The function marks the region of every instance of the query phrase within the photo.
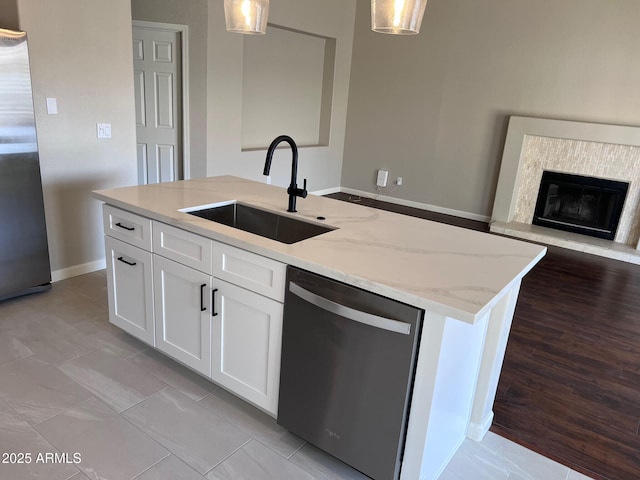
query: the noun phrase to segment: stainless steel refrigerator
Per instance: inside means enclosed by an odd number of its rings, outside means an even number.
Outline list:
[[[32,293],[50,288],[51,276],[38,152],[26,33],[0,29],[0,301],[12,297]]]

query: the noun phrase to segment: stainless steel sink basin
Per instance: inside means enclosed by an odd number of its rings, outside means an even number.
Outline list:
[[[181,211],[192,215],[219,223],[287,244],[291,244],[334,230],[334,228],[300,220],[291,217],[260,209],[244,204],[234,202],[218,206],[207,207],[196,209],[186,209]]]

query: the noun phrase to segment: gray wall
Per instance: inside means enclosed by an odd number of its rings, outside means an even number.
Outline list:
[[[308,190],[313,191],[339,186],[342,166],[355,10],[355,0],[277,0],[270,3],[269,22],[279,26],[336,39],[336,54],[331,125],[329,135],[329,145],[300,148],[299,153],[299,185],[304,177],[309,179]],[[243,107],[243,66],[245,36],[226,32],[222,1],[211,3],[209,10],[208,49],[208,107],[207,172],[208,176],[229,174],[264,182],[262,172],[267,148],[254,151],[242,151]],[[271,171],[273,184],[283,186],[289,185],[291,166],[291,154],[288,148],[276,151]],[[265,95],[269,95],[270,87],[266,81]],[[267,110],[264,117],[272,118]]]
[[[19,29],[18,7],[16,0],[0,0],[0,28],[11,29],[15,30]]]
[[[260,180],[265,151],[241,153],[243,36],[225,32],[222,1],[192,0],[181,2],[170,0],[134,0],[133,13],[130,0],[103,2],[75,0],[0,0],[0,21],[10,27],[25,29],[29,34],[32,78],[51,259],[54,280],[102,268],[104,264],[101,205],[91,197],[91,190],[137,184],[137,180],[131,22],[132,18],[168,23],[181,23],[189,26],[190,58],[191,177],[229,173]],[[280,0],[271,9],[271,20],[276,24],[338,39],[330,145],[305,149],[300,154],[300,177],[308,176],[311,190],[338,186],[341,174],[355,8],[355,0]],[[290,166],[290,152],[284,151],[277,154],[287,158],[274,161],[274,184],[287,185]],[[97,122],[112,124],[113,139],[96,140]],[[58,98],[59,115],[46,115],[45,97]]]
[[[189,178],[206,177],[206,157],[207,115],[206,111],[207,79],[207,52],[208,4],[207,0],[131,0],[132,19],[137,20],[188,25],[189,71],[189,124],[190,134],[189,142],[190,156],[190,165]],[[222,8],[222,4],[214,3],[211,8]]]
[[[244,150],[258,148],[264,151],[273,139],[285,132],[294,138],[298,146],[310,145],[315,146],[320,144],[321,114],[323,99],[323,82],[325,75],[325,52],[327,43],[326,39],[289,30],[268,26],[266,35],[249,35],[243,38],[242,120],[241,145]],[[329,61],[331,67],[335,64]]]
[[[402,175],[405,185],[390,192],[392,188],[382,189],[380,194],[480,215],[490,215],[495,191],[507,119],[512,114],[614,124],[640,125],[640,57],[637,53],[640,42],[640,3],[636,0],[536,0],[429,0],[421,33],[412,37],[394,37],[370,32],[370,0],[358,0],[357,7],[342,179],[342,187],[375,192],[375,169],[389,168],[391,180]]]
[[[129,0],[113,0],[109,2],[88,2],[84,0],[18,0],[20,27],[28,33],[33,94],[43,186],[51,265],[54,280],[102,268],[104,257],[101,204],[90,196],[92,190],[136,184],[136,154],[132,56],[131,16]],[[112,123],[112,138],[97,140],[95,123]],[[57,97],[58,115],[47,115],[46,97]]]

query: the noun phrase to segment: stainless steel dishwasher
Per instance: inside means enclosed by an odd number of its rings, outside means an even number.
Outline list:
[[[399,479],[418,345],[425,311],[294,267],[288,267],[285,298],[278,423],[292,432],[376,480]]]

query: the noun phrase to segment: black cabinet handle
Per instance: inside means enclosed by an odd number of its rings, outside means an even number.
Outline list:
[[[200,306],[201,306],[200,310],[201,312],[206,310],[206,306],[204,304],[204,288],[208,285],[205,283],[200,286]]]
[[[134,266],[138,264],[135,262],[130,262],[124,259],[125,258],[121,256],[116,259],[130,266]]]
[[[216,313],[215,310],[215,294],[218,290],[217,288],[212,290],[212,307],[211,309],[212,313],[212,317],[214,317],[218,315],[217,311]]]
[[[135,229],[135,227],[128,227],[124,225],[123,225],[119,222],[115,224],[116,226],[129,231],[134,231]]]

